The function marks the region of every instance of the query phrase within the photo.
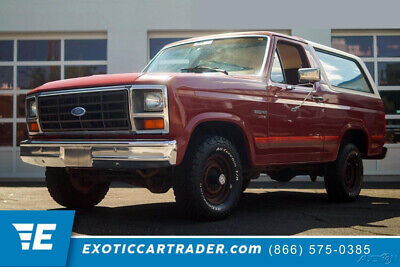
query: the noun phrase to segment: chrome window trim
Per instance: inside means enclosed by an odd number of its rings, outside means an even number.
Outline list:
[[[271,36],[269,35],[264,35],[260,34],[254,35],[247,35],[240,34],[236,35],[224,36],[217,37],[219,36],[206,38],[194,41],[193,40],[180,43],[179,44],[167,45],[160,50],[150,61],[145,67],[142,71],[142,73],[148,73],[147,69],[154,60],[159,57],[164,50],[174,47],[182,45],[190,44],[191,43],[202,42],[212,40],[228,39],[239,38],[246,38],[244,37],[254,38],[258,37],[267,38],[267,42],[265,51],[263,59],[262,65],[258,74],[248,75],[235,74],[235,76],[255,76],[262,77],[265,72],[268,53],[271,41]]]
[[[150,84],[148,85],[126,85],[110,86],[86,88],[58,90],[54,91],[35,93],[26,97],[26,99],[35,98],[37,104],[40,97],[81,93],[104,91],[126,90],[128,93],[128,110],[130,126],[130,130],[110,131],[68,131],[46,132],[42,131],[41,127],[39,110],[37,108],[37,118],[26,118],[27,122],[37,121],[39,127],[39,132],[29,132],[30,135],[36,135],[40,134],[51,135],[58,135],[62,134],[71,135],[77,135],[116,134],[165,134],[169,133],[169,124],[168,101],[167,87],[164,85],[158,85]],[[164,108],[162,112],[136,113],[133,112],[133,104],[132,97],[135,89],[152,89],[161,90],[163,94]],[[165,126],[163,130],[137,130],[134,124],[134,118],[156,117],[163,117]]]

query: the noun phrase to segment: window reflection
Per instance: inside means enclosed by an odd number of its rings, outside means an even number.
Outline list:
[[[150,59],[151,59],[166,45],[170,43],[171,43],[185,39],[187,38],[150,38],[149,42],[150,50]]]
[[[317,51],[318,56],[322,64],[330,82],[334,86],[335,86],[347,89],[365,92],[371,92],[371,89],[359,67],[352,59],[345,58],[331,54],[326,53],[321,51]]]
[[[360,57],[373,57],[373,37],[371,36],[335,36],[331,38],[332,43],[332,47],[333,47]]]
[[[400,141],[400,120],[395,120],[390,119],[386,120],[386,142],[391,143],[399,143]]]
[[[13,145],[12,138],[12,134],[13,128],[12,123],[0,123],[0,146],[11,146]]]
[[[386,86],[393,86],[400,85],[400,62],[378,62],[378,65],[379,85]]]
[[[0,118],[12,118],[13,116],[13,97],[9,95],[0,95]],[[1,134],[1,130],[0,132]]]
[[[367,68],[369,72],[373,79],[375,79],[375,73],[374,66],[374,62],[365,62]]]
[[[377,36],[377,45],[378,57],[400,57],[400,36]]]
[[[56,37],[51,40],[0,40],[0,147],[12,147],[15,140],[18,147],[21,141],[28,138],[26,124],[22,122],[17,123],[13,117],[18,118],[25,118],[25,100],[26,96],[24,91],[13,91],[14,88],[30,90],[47,82],[61,79],[61,71],[63,65],[65,69],[64,76],[68,78],[86,76],[97,74],[103,74],[107,73],[107,65],[85,65],[85,62],[77,62],[72,65],[68,60],[107,60],[107,39],[86,39],[80,40],[76,39],[63,41],[60,37]],[[61,62],[61,49],[62,43],[65,47],[64,54],[66,62]],[[13,131],[13,124],[16,123],[16,132]],[[16,70],[16,82],[14,82],[15,72]],[[14,97],[17,99],[14,105]]]
[[[55,61],[60,60],[60,40],[18,40],[18,61]]]
[[[65,60],[107,60],[107,39],[87,39],[85,40],[65,40]]]
[[[384,104],[386,114],[400,114],[400,91],[380,91],[380,94]]]
[[[0,66],[0,90],[12,90],[13,88],[13,67],[11,66]]]
[[[25,123],[17,123],[17,137],[16,141],[18,147],[20,143],[20,142],[28,139],[28,134],[27,127]]]
[[[0,40],[0,61],[13,61],[13,41],[11,40]]]
[[[60,66],[19,66],[17,70],[17,89],[32,89],[45,83],[51,81],[60,79]]]
[[[107,73],[107,69],[106,65],[89,65],[85,66],[65,66],[65,78],[73,78],[87,76],[99,74],[105,74]]]
[[[24,118],[26,117],[25,112],[25,101],[26,95],[24,94],[17,96],[17,117],[21,117]]]

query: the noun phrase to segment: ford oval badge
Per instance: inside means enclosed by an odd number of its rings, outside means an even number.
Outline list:
[[[86,112],[86,110],[82,107],[76,107],[71,110],[71,114],[78,117],[83,116]]]

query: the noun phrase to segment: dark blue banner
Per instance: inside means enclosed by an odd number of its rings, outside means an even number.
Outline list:
[[[206,266],[246,266],[250,265],[273,266],[312,266],[317,264],[325,267],[332,266],[400,266],[400,237],[272,237],[242,236],[237,237],[209,236],[168,237],[134,236],[70,236],[74,217],[74,211],[62,211],[0,211],[0,247],[1,251],[0,266],[156,266]]]
[[[129,238],[131,237],[82,238],[72,238],[69,260],[69,266],[77,266],[81,264],[95,264],[99,266],[108,266],[113,265],[130,266],[134,265],[159,266],[163,264],[172,263],[176,266],[246,266],[250,264],[274,266],[304,266],[311,265],[317,262],[325,266],[400,266],[400,238],[310,238],[306,237],[298,238],[284,237],[280,238],[258,237],[193,237],[183,238],[175,237],[171,238],[165,237],[150,238],[146,237]]]
[[[1,238],[0,249],[0,266],[65,266],[67,258],[74,215],[74,211],[0,211],[0,234]]]

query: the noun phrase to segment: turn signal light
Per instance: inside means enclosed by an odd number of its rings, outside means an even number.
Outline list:
[[[29,131],[32,132],[39,132],[39,127],[37,123],[36,122],[33,122],[29,123]]]
[[[162,119],[145,119],[144,122],[144,128],[145,130],[160,129],[164,129],[164,120]]]

